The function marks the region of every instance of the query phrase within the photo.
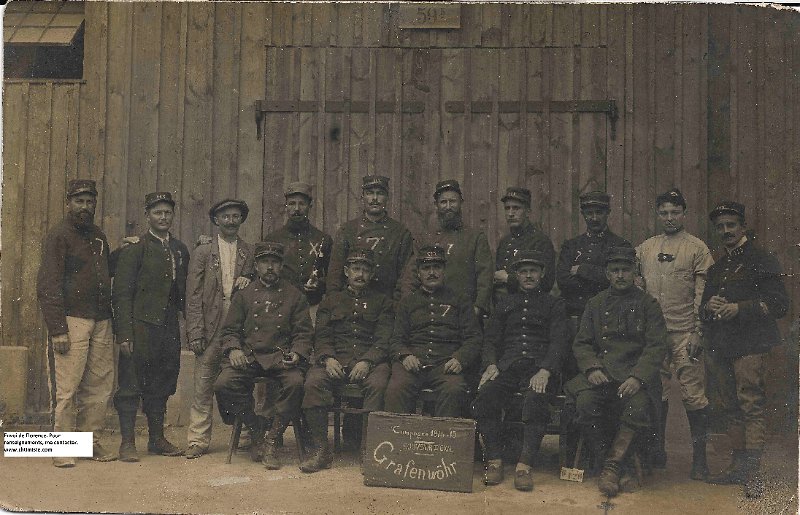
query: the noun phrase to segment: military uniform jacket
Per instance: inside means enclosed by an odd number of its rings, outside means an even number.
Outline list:
[[[187,277],[186,324],[187,339],[190,341],[200,338],[211,340],[216,334],[223,322],[223,293],[221,263],[218,238],[214,237],[211,243],[199,245],[192,254]],[[241,239],[237,237],[237,249],[234,273],[234,279],[243,276],[252,278],[254,266],[253,247]]]
[[[561,248],[556,273],[557,280],[561,295],[565,299],[567,316],[581,315],[588,300],[610,286],[605,274],[605,258],[607,250],[611,247],[632,247],[628,241],[607,230],[596,236],[585,233],[564,242]],[[570,275],[571,266],[578,265],[577,275]]]
[[[516,292],[519,287],[517,278],[511,269],[512,264],[517,251],[524,250],[536,250],[543,253],[546,261],[545,275],[541,283],[541,290],[548,293],[552,288],[555,281],[555,250],[552,242],[548,236],[528,220],[519,229],[512,229],[510,233],[502,237],[497,247],[496,258],[496,269],[508,272],[509,276],[505,288],[510,293]]]
[[[546,293],[539,290],[529,293],[522,291],[502,297],[498,302],[486,326],[482,365],[483,369],[492,364],[496,364],[500,371],[506,370],[515,362],[521,359],[531,359],[540,367],[555,373],[560,373],[564,357],[570,346],[567,333],[567,322],[562,299],[557,299]]]
[[[117,342],[133,341],[133,331],[134,321],[142,322],[154,325],[166,325],[165,317],[173,284],[173,259],[175,270],[175,285],[178,297],[172,299],[177,309],[183,311],[185,299],[189,259],[189,253],[185,244],[170,235],[169,242],[169,249],[163,245],[159,239],[148,232],[140,237],[139,242],[126,246],[119,251],[112,293]]]
[[[425,365],[439,365],[455,357],[464,368],[468,368],[480,355],[482,348],[482,334],[470,300],[445,286],[432,293],[420,289],[403,297],[396,310],[395,324],[390,346],[392,357],[401,361],[405,356],[413,354]]]
[[[394,320],[393,301],[386,296],[369,289],[358,294],[347,287],[345,290],[331,293],[324,298],[318,309],[315,330],[315,355],[320,365],[329,357],[334,357],[344,366],[352,366],[359,361],[366,361],[374,365],[389,360],[389,344],[393,328]]]
[[[274,368],[283,358],[283,352],[295,352],[307,361],[313,347],[313,329],[310,318],[308,302],[302,293],[283,279],[279,279],[275,284],[267,287],[261,279],[256,279],[244,289],[235,293],[225,322],[220,333],[223,351],[226,356],[234,349],[241,349],[247,356],[256,359],[264,369]]]
[[[398,301],[400,294],[399,280],[406,264],[413,253],[413,243],[411,234],[403,224],[387,216],[376,222],[371,221],[363,214],[362,217],[348,221],[340,228],[335,237],[330,266],[329,281],[330,289],[336,291],[344,289],[347,283],[344,273],[345,261],[350,249],[358,245],[363,245],[373,250],[376,262],[371,286],[377,291]]]
[[[281,276],[305,294],[310,305],[318,305],[326,291],[326,282],[333,243],[332,238],[309,223],[298,230],[291,228],[288,224],[265,237],[264,241],[278,242],[284,244],[284,256]],[[320,285],[314,293],[305,293],[303,288],[315,271]]]
[[[84,229],[75,225],[69,215],[66,219],[48,233],[42,252],[42,259],[37,278],[37,294],[44,319],[51,337],[68,333],[66,316],[97,320],[106,320],[112,317],[111,303],[110,250],[105,235],[97,226],[92,225]]]
[[[701,316],[706,323],[709,348],[720,355],[733,358],[765,352],[782,341],[775,320],[784,316],[789,308],[789,299],[781,275],[780,265],[774,256],[747,240],[732,252],[727,252],[709,269],[701,306]],[[718,295],[738,304],[739,310],[737,317],[727,321],[717,320],[706,309],[709,298]]]
[[[621,294],[610,288],[590,299],[583,314],[578,332],[573,344],[573,350],[580,371],[586,374],[593,369],[602,369],[613,381],[622,382],[632,375],[649,387],[660,387],[659,371],[666,353],[666,325],[658,302],[650,295],[635,286]]]
[[[458,294],[463,295],[471,301],[473,305],[488,313],[490,309],[493,289],[493,260],[487,238],[483,232],[463,227],[456,230],[438,230],[425,236],[420,242],[420,246],[435,244],[440,246],[445,250],[447,262],[445,267],[444,284]],[[404,278],[405,292],[415,291],[421,287],[417,274],[417,265],[415,261],[408,263]]]

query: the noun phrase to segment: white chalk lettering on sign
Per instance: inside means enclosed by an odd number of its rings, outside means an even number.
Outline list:
[[[422,441],[417,440],[403,445],[401,449],[412,452],[417,455],[428,456],[433,456],[437,453],[454,453],[453,449],[451,445],[438,444],[434,442]]]
[[[383,441],[377,446],[373,452],[373,459],[387,470],[398,476],[405,478],[431,481],[438,480],[443,480],[455,475],[457,472],[456,468],[457,462],[448,463],[442,458],[440,463],[435,466],[429,466],[425,468],[418,467],[414,459],[408,460],[404,463],[395,462],[389,455],[396,449],[390,441]]]
[[[391,427],[393,433],[409,437],[412,440],[419,438],[423,438],[427,437],[432,438],[449,438],[454,439],[458,436],[456,430],[452,429],[447,432],[436,429],[432,429],[429,431],[411,431],[403,429],[398,425],[395,425]]]

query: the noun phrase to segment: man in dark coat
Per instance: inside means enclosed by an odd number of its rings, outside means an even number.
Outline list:
[[[94,431],[93,459],[100,461],[112,461],[115,457],[99,444],[99,432],[103,425],[108,400],[113,390],[114,368],[109,247],[105,234],[93,223],[97,194],[95,181],[81,179],[70,181],[66,199],[67,217],[49,232],[42,249],[42,259],[37,278],[37,294],[54,353],[56,400],[53,431]],[[55,467],[73,467],[75,462],[74,458],[58,457],[52,459]]]
[[[113,301],[117,341],[120,345],[119,374],[119,386],[114,398],[114,403],[119,415],[121,436],[120,461],[138,461],[134,431],[135,419],[140,399],[147,418],[149,432],[148,453],[169,456],[178,456],[184,453],[164,437],[163,429],[167,400],[176,390],[180,361],[179,313],[184,310],[189,253],[185,245],[169,233],[173,220],[175,203],[169,192],[149,193],[145,199],[145,208],[149,229],[137,242],[122,248],[119,254],[113,288]]]
[[[602,455],[606,435],[618,427],[598,481],[598,487],[604,495],[613,496],[618,493],[621,467],[637,435],[642,434],[654,423],[651,413],[660,403],[661,392],[660,369],[666,353],[666,326],[660,306],[654,298],[634,285],[636,252],[631,247],[613,247],[608,251],[606,272],[610,287],[589,300],[584,311],[578,333],[572,346],[580,373],[566,385],[566,392],[575,398],[578,423],[592,444],[597,455]]]
[[[483,372],[477,397],[471,407],[485,444],[486,473],[485,482],[488,486],[499,484],[503,481],[501,420],[503,405],[517,392],[524,391],[522,418],[524,424],[523,445],[515,472],[514,486],[519,490],[526,491],[533,489],[531,467],[546,430],[549,417],[548,403],[556,393],[563,359],[569,349],[563,300],[554,298],[540,288],[551,256],[537,250],[520,250],[509,267],[519,288],[516,292],[500,298],[486,327],[483,361]]]
[[[482,337],[472,300],[444,286],[446,255],[444,248],[437,246],[426,246],[421,248],[417,258],[418,277],[422,286],[403,297],[396,309],[395,324],[390,347],[391,354],[394,359],[391,376],[385,397],[385,411],[399,413],[412,413],[419,393],[423,388],[431,388],[437,396],[434,416],[459,417],[466,402],[467,386],[462,371],[479,358],[482,346]]]
[[[299,415],[303,394],[304,375],[313,344],[313,330],[308,310],[308,303],[304,294],[280,277],[284,249],[282,244],[275,242],[264,242],[255,245],[255,267],[258,279],[234,295],[231,307],[220,334],[225,361],[214,387],[220,412],[225,423],[232,424],[236,416],[240,416],[251,432],[254,453],[258,453],[264,466],[272,471],[281,467],[276,449],[276,441],[290,422]],[[262,422],[254,411],[253,391],[255,377],[272,377],[280,383],[274,416],[268,433],[261,443]]]
[[[556,278],[555,269],[555,252],[553,244],[550,238],[530,221],[531,205],[531,193],[529,189],[518,187],[509,187],[501,200],[503,202],[506,221],[509,227],[509,234],[503,236],[497,246],[496,259],[496,270],[494,274],[495,293],[500,295],[517,291],[519,286],[516,275],[512,270],[516,254],[523,250],[535,250],[542,253],[545,261],[545,268],[539,289],[547,294],[552,288]]]
[[[766,401],[764,383],[766,371],[764,363],[770,349],[782,342],[776,321],[788,312],[789,298],[783,283],[780,265],[775,257],[753,243],[746,235],[745,206],[736,202],[722,202],[711,211],[710,218],[725,247],[725,253],[709,270],[700,313],[706,324],[708,348],[716,380],[720,387],[721,400],[728,419],[728,434],[732,447],[732,461],[728,469],[708,479],[711,484],[742,484],[746,497],[762,497],[764,486],[760,473],[760,464],[766,435],[765,418]]]
[[[327,440],[328,408],[333,405],[333,392],[346,384],[359,384],[364,395],[363,408],[367,411],[378,411],[383,409],[385,392],[391,370],[388,364],[389,344],[394,322],[393,303],[390,298],[371,289],[370,284],[374,266],[374,252],[367,248],[356,248],[350,250],[345,267],[348,284],[347,289],[329,293],[319,306],[315,331],[315,364],[307,373],[304,389],[303,410],[316,450],[301,465],[301,470],[311,473],[330,466],[332,461]]]

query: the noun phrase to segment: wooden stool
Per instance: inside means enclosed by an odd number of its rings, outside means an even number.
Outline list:
[[[334,443],[334,452],[339,452],[341,445],[341,431],[342,415],[358,415],[362,417],[362,447],[366,432],[366,427],[367,419],[364,415],[368,414],[367,410],[351,406],[348,401],[364,399],[361,387],[358,384],[348,383],[339,388],[334,390],[334,405],[329,409],[333,414],[333,419],[334,433],[333,437]]]

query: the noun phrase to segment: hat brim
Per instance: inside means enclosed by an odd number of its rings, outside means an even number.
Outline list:
[[[267,252],[262,252],[254,256],[254,259],[259,259],[264,257],[271,256],[279,258],[281,260],[283,260],[283,256],[280,254],[276,252],[270,251],[265,251]]]
[[[595,200],[591,200],[589,201],[581,202],[580,204],[580,208],[596,206],[600,207],[609,208],[611,204],[600,201]]]
[[[428,263],[437,263],[446,264],[446,259],[424,257],[426,258],[419,258],[415,261],[419,264]]]
[[[501,202],[505,202],[508,200],[512,200],[520,202],[529,206],[530,206],[531,202],[530,199],[525,199],[518,196],[510,195],[506,195],[501,198]]]
[[[606,260],[606,264],[612,263],[615,262],[624,262],[633,265],[635,264],[635,259],[620,257],[613,257],[615,258],[610,258]]]
[[[83,188],[85,189],[80,189],[73,192],[68,193],[66,196],[68,198],[83,194],[90,194],[96,197],[98,194],[96,190],[88,188]]]
[[[209,211],[209,217],[213,225],[218,225],[215,221],[216,213],[223,209],[230,207],[235,207],[241,210],[242,216],[242,223],[245,222],[249,214],[249,207],[245,203],[237,201],[224,201],[219,204],[212,207]]]
[[[364,258],[349,258],[346,260],[346,264],[359,263],[364,263],[374,267],[375,263],[374,262]]]
[[[740,217],[744,220],[744,215],[738,211],[734,209],[730,208],[716,208],[710,213],[709,218],[712,221],[716,218],[724,214],[728,214],[733,215]]]
[[[537,265],[543,269],[547,266],[542,262],[537,260],[529,259],[523,259],[512,263],[512,269],[515,270],[521,266],[526,265]]]
[[[287,198],[294,195],[300,195],[305,197],[310,201],[314,200],[313,199],[312,195],[306,192],[300,191],[288,191],[284,193],[284,198]]]
[[[152,208],[154,206],[160,203],[165,203],[170,205],[174,208],[176,204],[174,200],[163,199],[159,199],[145,204],[145,209],[148,210]]]

